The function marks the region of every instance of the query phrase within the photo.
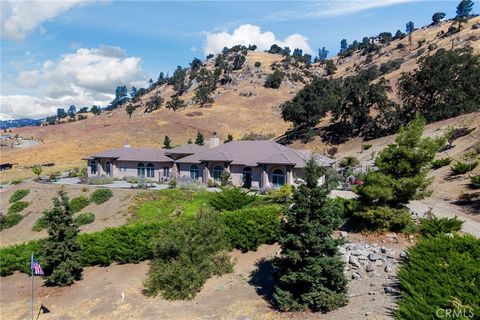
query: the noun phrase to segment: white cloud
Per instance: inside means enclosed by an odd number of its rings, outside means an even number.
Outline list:
[[[231,33],[224,31],[216,33],[207,33],[204,48],[205,54],[220,52],[224,47],[231,47],[235,45],[246,45],[255,44],[259,50],[264,50],[269,49],[272,44],[276,44],[282,47],[288,46],[292,50],[296,48],[300,48],[306,53],[313,54],[313,51],[308,43],[308,38],[300,34],[293,34],[282,40],[276,38],[276,35],[270,31],[262,32],[259,26],[249,24],[245,24],[240,26]]]
[[[330,1],[320,1],[303,3],[298,9],[285,11],[276,12],[266,17],[266,20],[280,21],[284,21],[310,17],[331,17],[342,16],[375,8],[386,7],[403,3],[419,1],[420,0],[334,0]]]
[[[38,29],[42,34],[46,32],[46,30],[42,25],[45,21],[50,20],[62,13],[72,8],[83,4],[92,3],[92,1],[78,0],[45,1],[41,0],[30,1],[18,0],[2,0],[0,5],[1,7],[1,37],[13,40],[23,40],[29,32],[33,31]]]
[[[140,87],[146,85],[146,76],[141,68],[141,59],[137,57],[128,57],[122,48],[107,46],[102,46],[98,48],[81,48],[72,53],[64,54],[56,61],[46,60],[40,69],[20,72],[16,81],[18,86],[26,88],[38,88],[46,94],[44,98],[27,95],[7,95],[1,97],[1,106],[0,117],[4,118],[31,117],[42,117],[54,114],[57,107],[65,107],[71,104],[79,106],[90,106],[94,104],[105,106],[113,99],[116,86],[123,85]]]

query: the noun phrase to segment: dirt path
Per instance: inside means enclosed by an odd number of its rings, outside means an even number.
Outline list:
[[[350,284],[348,305],[327,314],[305,312],[301,313],[277,313],[263,297],[271,294],[271,264],[261,263],[258,273],[256,264],[263,259],[271,259],[280,248],[276,245],[263,245],[255,252],[243,253],[233,251],[232,255],[236,262],[235,269],[233,273],[209,280],[199,294],[192,301],[166,301],[160,297],[148,298],[142,294],[143,282],[148,271],[148,263],[121,265],[113,265],[105,268],[99,267],[84,268],[84,278],[70,287],[60,288],[42,287],[40,278],[36,278],[36,309],[43,303],[52,313],[41,315],[40,319],[191,319],[324,319],[328,320],[339,319],[392,319],[390,314],[394,304],[394,297],[384,292],[384,284],[393,280],[383,277],[367,278],[360,280],[352,280]],[[27,319],[29,315],[30,281],[27,275],[17,273],[0,279],[1,286],[0,299],[1,308],[0,319]],[[402,240],[388,241],[384,245],[399,252],[405,245]],[[350,235],[355,241],[370,242],[367,238],[360,235]],[[377,243],[382,240],[374,238]]]

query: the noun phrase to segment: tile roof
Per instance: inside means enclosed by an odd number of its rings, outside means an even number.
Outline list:
[[[97,158],[114,158],[121,161],[133,161],[156,162],[173,162],[173,160],[165,155],[166,149],[156,148],[143,148],[125,147],[115,149],[102,152],[92,155],[86,158],[87,160]]]
[[[206,150],[208,147],[203,145],[203,146],[195,144],[186,144],[171,149],[165,150],[165,155],[184,154],[192,154]]]

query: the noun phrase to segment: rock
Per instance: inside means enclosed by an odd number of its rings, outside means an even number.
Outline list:
[[[360,256],[364,254],[363,251],[359,250],[356,250],[351,253],[353,256]]]
[[[367,272],[371,272],[375,271],[375,267],[372,263],[368,263],[370,264],[367,264],[365,269]]]
[[[365,316],[368,316],[372,314],[372,312],[367,312],[366,311]]]
[[[375,253],[371,253],[368,255],[368,259],[371,261],[376,261],[380,259],[382,257],[379,254]]]
[[[380,260],[375,261],[375,265],[376,267],[380,267],[383,266],[384,262],[384,261],[380,259]]]
[[[399,257],[403,259],[407,258],[407,253],[405,251],[401,251],[399,255]]]
[[[392,239],[396,239],[397,237],[396,233],[390,233],[386,235],[386,237]]]
[[[399,291],[391,287],[389,287],[388,286],[384,288],[385,293],[392,294],[397,294],[398,292]]]
[[[393,267],[389,264],[387,264],[384,269],[384,270],[386,273],[390,273],[393,269]]]
[[[379,277],[379,274],[375,271],[371,272],[370,273],[369,271],[368,276],[372,278]]]
[[[365,255],[361,255],[357,257],[359,259],[357,260],[362,260],[363,261],[368,260],[368,257]]]
[[[386,256],[388,257],[386,258],[395,259],[396,257],[396,252],[392,250],[392,251],[387,252]]]
[[[357,258],[354,256],[350,256],[349,261],[350,264],[356,268],[359,269],[361,268],[361,265]]]
[[[375,291],[371,291],[367,294],[371,295],[375,295],[377,293]]]
[[[340,231],[340,236],[344,238],[348,236],[348,232],[344,231]]]
[[[414,239],[414,236],[413,235],[409,235],[409,239],[412,240]]]
[[[357,280],[362,278],[360,273],[356,272],[352,274],[352,278],[353,280]]]

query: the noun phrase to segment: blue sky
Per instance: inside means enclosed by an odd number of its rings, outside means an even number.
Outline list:
[[[260,48],[272,40],[292,46],[297,45],[307,51],[316,52],[318,48],[324,46],[333,54],[338,51],[340,40],[345,37],[349,42],[384,31],[394,32],[398,29],[404,30],[406,21],[412,20],[417,26],[428,24],[434,11],[444,11],[449,18],[455,15],[456,1],[369,0],[341,1],[334,0],[301,2],[275,1],[179,1],[175,2],[157,1],[134,2],[126,1],[82,1],[74,0],[70,2],[35,2],[2,1],[1,68],[1,102],[0,119],[24,117],[42,117],[55,112],[57,107],[73,104],[78,106],[105,105],[111,99],[116,85],[141,86],[150,78],[156,78],[160,71],[170,72],[178,65],[186,65],[195,57],[204,58],[207,51],[214,51],[239,39],[256,43]]]

